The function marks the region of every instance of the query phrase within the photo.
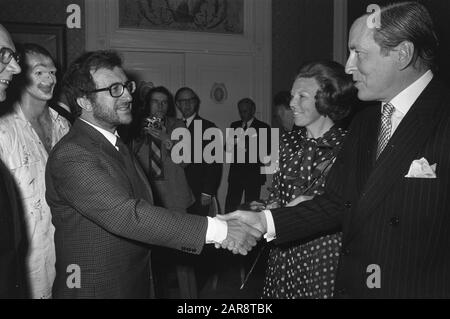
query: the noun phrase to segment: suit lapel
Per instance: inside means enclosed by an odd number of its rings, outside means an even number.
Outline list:
[[[377,143],[380,121],[380,106],[379,105],[370,107],[366,116],[363,124],[364,130],[361,130],[359,153],[359,158],[358,160],[360,169],[357,173],[358,179],[358,189],[362,189],[366,183],[373,169],[375,162]]]
[[[387,195],[395,183],[403,178],[407,174],[412,161],[420,158],[420,153],[439,120],[439,100],[441,87],[437,81],[433,80],[419,97],[400,124],[383,152],[380,156],[368,178],[360,198],[357,209],[358,213],[354,216],[350,230],[356,231],[359,227],[352,227],[365,221],[369,216],[377,211],[376,209]]]
[[[77,119],[73,125],[73,129],[78,131],[92,146],[96,151],[97,156],[102,156],[99,154],[104,154],[111,158],[110,163],[113,165],[118,167],[120,172],[124,175],[129,182],[131,188],[132,182],[127,173],[126,169],[126,165],[123,157],[111,143],[98,131],[94,128],[82,121]]]

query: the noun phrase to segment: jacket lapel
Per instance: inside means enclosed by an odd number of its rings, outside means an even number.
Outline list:
[[[361,130],[360,142],[358,163],[360,168],[357,173],[358,179],[358,189],[361,190],[366,183],[373,169],[375,162],[377,144],[380,121],[380,106],[378,105],[376,106],[370,107],[366,116],[363,124],[364,130]]]
[[[356,225],[365,221],[369,216],[377,211],[377,208],[389,192],[395,183],[403,178],[407,174],[412,161],[420,158],[420,153],[439,120],[440,92],[443,89],[436,80],[433,80],[419,97],[402,121],[377,161],[372,171],[369,175],[360,197],[357,207],[357,213],[354,217],[350,229],[350,233],[359,229]]]
[[[119,167],[120,171],[126,178],[129,182],[131,187],[132,184],[129,177],[126,171],[126,166],[124,160],[122,156],[117,150],[101,133],[94,128],[87,124],[81,120],[77,119],[74,124],[72,129],[73,129],[80,133],[91,145],[96,151],[95,154],[100,157],[102,153],[111,158],[110,164]]]

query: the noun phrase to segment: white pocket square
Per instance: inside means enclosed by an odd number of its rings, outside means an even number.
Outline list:
[[[430,165],[428,161],[424,158],[422,158],[418,160],[414,160],[411,165],[408,174],[404,177],[409,178],[426,178],[433,179],[437,178],[436,174],[437,164]]]

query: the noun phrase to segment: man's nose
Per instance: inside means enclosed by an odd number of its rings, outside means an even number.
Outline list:
[[[21,72],[21,68],[20,66],[15,59],[16,58],[12,58],[7,67],[8,71],[12,73],[13,74],[19,74]]]
[[[131,93],[127,87],[124,87],[124,91],[122,97],[124,99],[130,102],[131,102],[133,98],[132,99]]]
[[[354,74],[352,73],[356,70],[356,66],[355,66],[353,54],[350,54],[346,63],[345,70],[346,73],[349,74]]]

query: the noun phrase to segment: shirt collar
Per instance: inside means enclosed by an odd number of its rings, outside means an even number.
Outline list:
[[[117,133],[117,130],[114,134],[108,131],[89,122],[81,118],[79,119],[81,120],[89,125],[95,129],[103,135],[116,149],[118,149],[116,146],[117,138],[119,137]]]
[[[197,115],[197,113],[194,113],[194,114],[189,117],[190,118],[185,119],[186,123],[186,127],[189,127],[192,122]]]
[[[27,126],[29,122],[25,115],[24,114],[19,102],[16,102],[14,106],[15,118],[23,122],[23,127],[25,127]],[[59,118],[60,115],[54,110],[52,108],[48,107],[50,116],[52,121],[52,122],[56,122]]]
[[[433,74],[431,70],[428,70],[426,73],[392,99],[389,103],[395,107],[395,110],[405,115],[406,115],[409,110],[421,94],[431,81],[433,78]],[[382,108],[383,106],[387,103],[382,103]]]
[[[247,122],[247,127],[249,128],[252,124],[255,118],[254,117]]]

